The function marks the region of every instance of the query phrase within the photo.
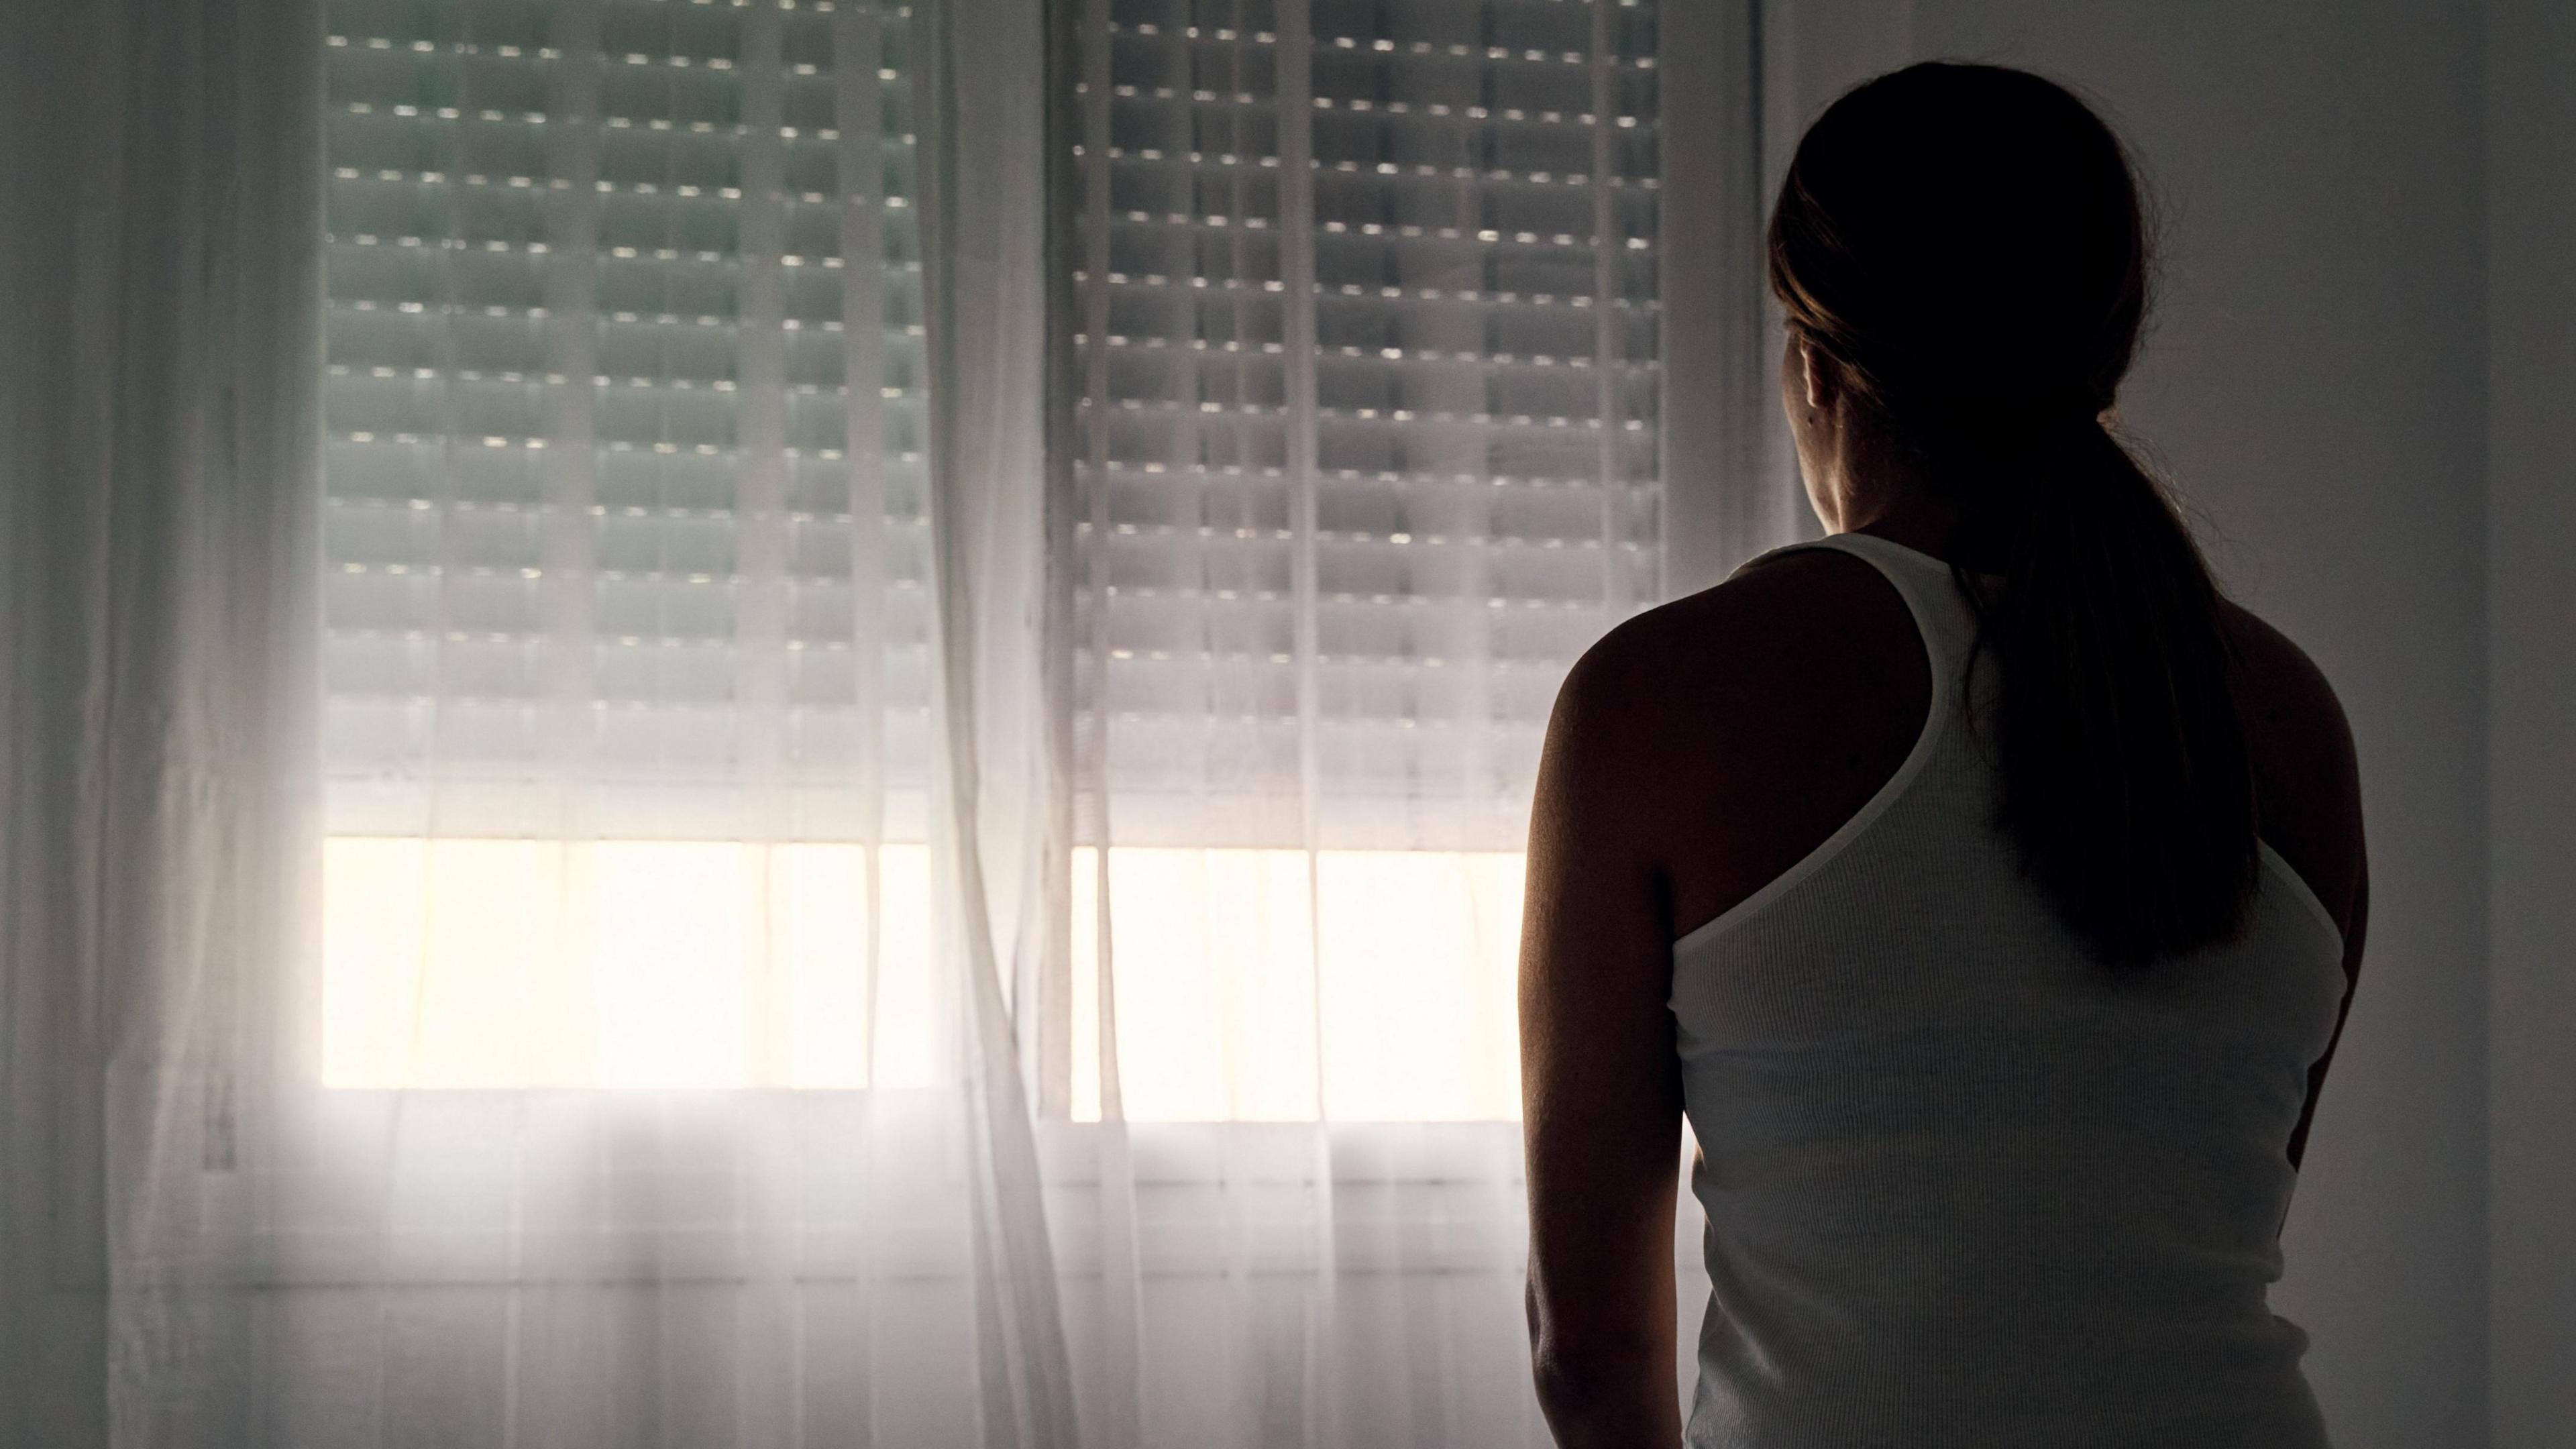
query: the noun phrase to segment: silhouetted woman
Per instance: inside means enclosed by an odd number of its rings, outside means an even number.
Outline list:
[[[1763,554],[1721,585],[1626,622],[1580,660],[1556,703],[1535,803],[1520,984],[1532,1234],[1530,1310],[1540,1402],[1563,1445],[1960,1449],[2314,1449],[2326,1440],[2299,1362],[2307,1337],[2266,1306],[2297,1163],[2360,956],[2367,889],[2352,744],[2328,683],[2292,643],[2221,596],[2169,500],[2105,429],[2146,308],[2145,230],[2132,173],[2112,132],[2068,91],[2014,69],[1929,63],[1873,80],[1835,102],[1801,141],[1770,222],[1769,280],[1789,319],[1782,385],[1808,493],[1829,537]],[[1711,1280],[1686,1431],[1676,1415],[1673,1243],[1678,1117],[1688,1113]]]

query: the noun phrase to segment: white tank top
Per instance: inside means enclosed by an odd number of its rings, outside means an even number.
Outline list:
[[[2001,779],[1970,730],[1963,693],[1974,619],[1943,562],[1873,535],[1843,534],[1785,549],[1832,547],[1872,563],[1905,597],[1934,666],[1929,720],[1898,771],[1861,810],[1793,868],[1673,945],[1671,999],[1712,1285],[1686,1442],[1695,1449],[2319,1449],[2328,1441],[2299,1364],[2308,1337],[2266,1304],[2295,1177],[2285,1152],[2344,992],[2340,931],[2318,900],[2267,844],[2247,930],[2236,943],[2115,977],[2057,921],[1991,820]],[[2001,667],[1988,649],[1974,671],[1982,721]]]

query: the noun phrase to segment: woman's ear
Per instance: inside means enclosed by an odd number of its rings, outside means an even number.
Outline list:
[[[1839,395],[1839,378],[1833,364],[1802,334],[1794,340],[1801,363],[1806,404],[1811,413],[1822,413],[1832,408]]]

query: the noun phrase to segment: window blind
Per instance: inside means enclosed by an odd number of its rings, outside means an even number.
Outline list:
[[[920,269],[913,218],[905,7],[839,0],[332,0],[328,40],[326,753],[335,833],[813,839],[920,838],[926,715]]]
[[[1518,849],[1547,713],[1567,666],[1593,639],[1659,592],[1656,30],[1652,0],[1085,0],[1076,70],[1078,458],[1078,740],[1124,844]]]

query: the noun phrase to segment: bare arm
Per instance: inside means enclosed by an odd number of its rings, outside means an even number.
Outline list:
[[[2369,886],[2357,753],[2348,720],[2326,676],[2298,646],[2259,617],[2231,604],[2224,612],[2250,670],[2245,683],[2249,738],[2263,810],[2262,833],[2334,917],[2343,937],[2345,988],[2334,1033],[2308,1074],[2306,1102],[2286,1148],[2290,1165],[2300,1167],[2326,1076],[2348,1018],[2360,972],[2368,918]]]
[[[1538,1398],[1558,1443],[1568,1449],[1670,1449],[1681,1437],[1674,1369],[1675,1282],[1672,1256],[1681,1098],[1669,1016],[1669,904],[1648,840],[1655,802],[1640,798],[1642,690],[1623,679],[1615,637],[1578,664],[1559,697],[1543,754],[1533,812],[1518,985],[1531,1237],[1528,1306]]]
[[[2327,1074],[2351,1010],[2363,958],[2369,907],[2369,884],[2356,761],[2350,734],[2339,707],[2328,690],[2325,696],[2333,724],[2327,755],[2336,805],[2329,815],[2328,829],[2335,833],[2342,870],[2330,877],[2322,864],[2316,877],[2330,880],[2325,903],[2335,916],[2343,937],[2345,986],[2335,1028],[2323,1053],[2310,1070],[2303,1110],[2288,1145],[2287,1157],[2294,1170],[2302,1166],[2304,1152]]]
[[[2346,986],[2334,1031],[2325,1050],[2309,1072],[2306,1102],[2288,1145],[2288,1159],[2294,1170],[2302,1167],[2304,1151],[2327,1073],[2350,1012],[2360,967],[2366,930],[2368,885],[2366,864],[2356,884],[2353,901],[2341,918],[2345,941],[2344,966]]]

